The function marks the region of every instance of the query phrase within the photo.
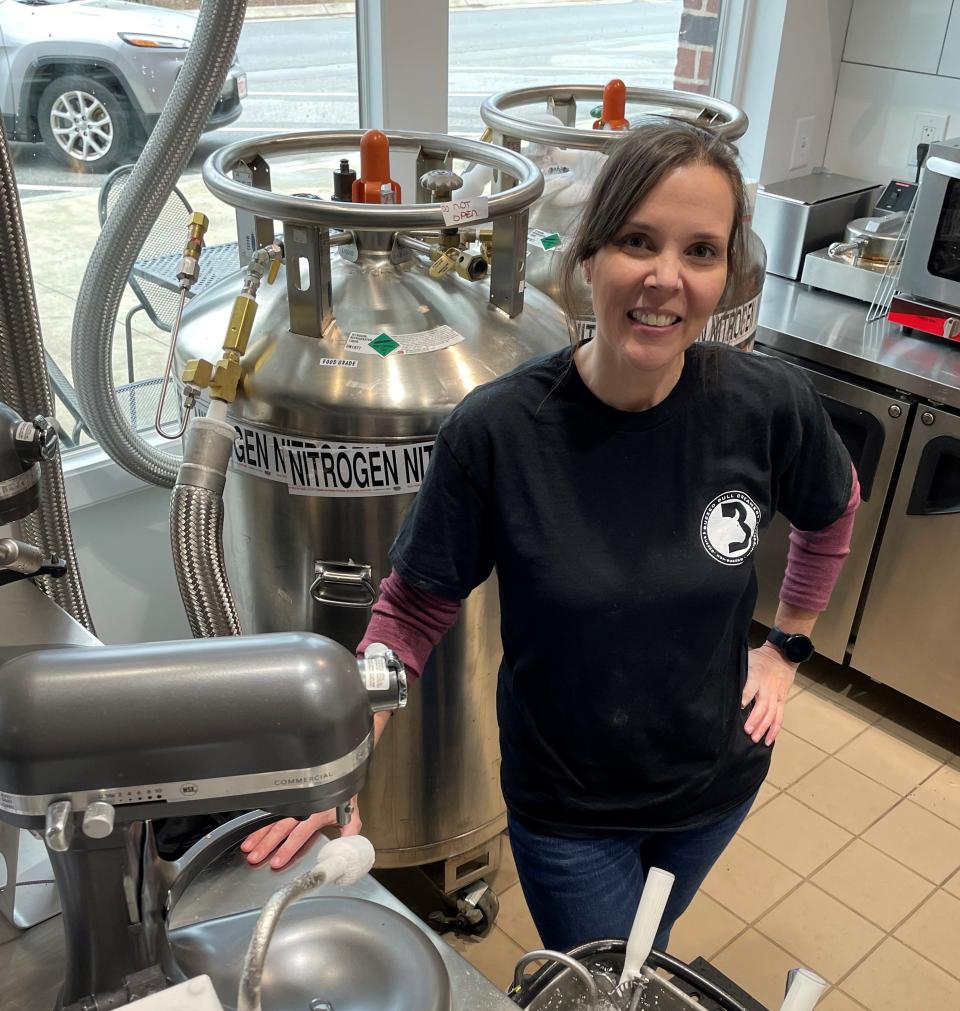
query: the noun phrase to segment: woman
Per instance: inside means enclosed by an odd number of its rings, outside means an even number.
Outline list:
[[[694,341],[744,269],[745,194],[734,153],[721,139],[686,123],[659,121],[642,125],[617,145],[598,178],[565,261],[566,291],[580,268],[592,286],[598,335],[563,351],[539,357],[468,395],[440,430],[426,478],[391,550],[392,564],[361,649],[376,641],[394,648],[413,672],[422,671],[431,647],[455,619],[459,602],[497,568],[504,653],[498,687],[503,786],[513,850],[524,894],[545,946],[562,949],[599,937],[627,936],[648,867],[662,866],[677,876],[656,944],[665,949],[671,927],[745,817],[766,774],[797,663],[812,651],[808,639],[847,551],[859,491],[848,456],[806,379],[784,363]],[[777,510],[793,523],[791,556],[772,640],[748,652],[747,634],[757,594],[751,552]],[[289,821],[256,832],[243,846],[254,864],[276,850],[272,865],[282,866],[328,816]]]

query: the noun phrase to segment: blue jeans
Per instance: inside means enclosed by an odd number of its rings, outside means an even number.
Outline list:
[[[713,823],[681,830],[602,833],[586,838],[565,838],[539,833],[512,816],[508,819],[510,840],[524,897],[545,947],[564,952],[582,943],[602,939],[628,937],[649,867],[659,867],[675,874],[675,880],[653,947],[665,952],[673,924],[687,908],[710,869],[743,822],[753,802],[754,796]]]

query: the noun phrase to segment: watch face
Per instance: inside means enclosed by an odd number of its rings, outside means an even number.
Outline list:
[[[797,663],[801,663],[810,659],[813,655],[815,650],[811,640],[807,636],[799,634],[792,634],[785,637],[782,648],[785,655],[790,661]]]

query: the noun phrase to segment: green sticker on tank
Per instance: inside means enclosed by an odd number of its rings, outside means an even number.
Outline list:
[[[544,236],[540,240],[541,244],[544,250],[549,250],[560,246],[562,241],[560,235],[555,232]]]
[[[381,357],[385,357],[401,345],[386,333],[381,333],[369,343],[369,347],[376,351]]]

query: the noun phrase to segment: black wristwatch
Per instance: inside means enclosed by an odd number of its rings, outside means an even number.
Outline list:
[[[814,645],[808,636],[802,634],[788,633],[774,626],[769,632],[766,641],[770,643],[780,651],[786,659],[794,663],[802,663],[808,661],[815,653]]]

